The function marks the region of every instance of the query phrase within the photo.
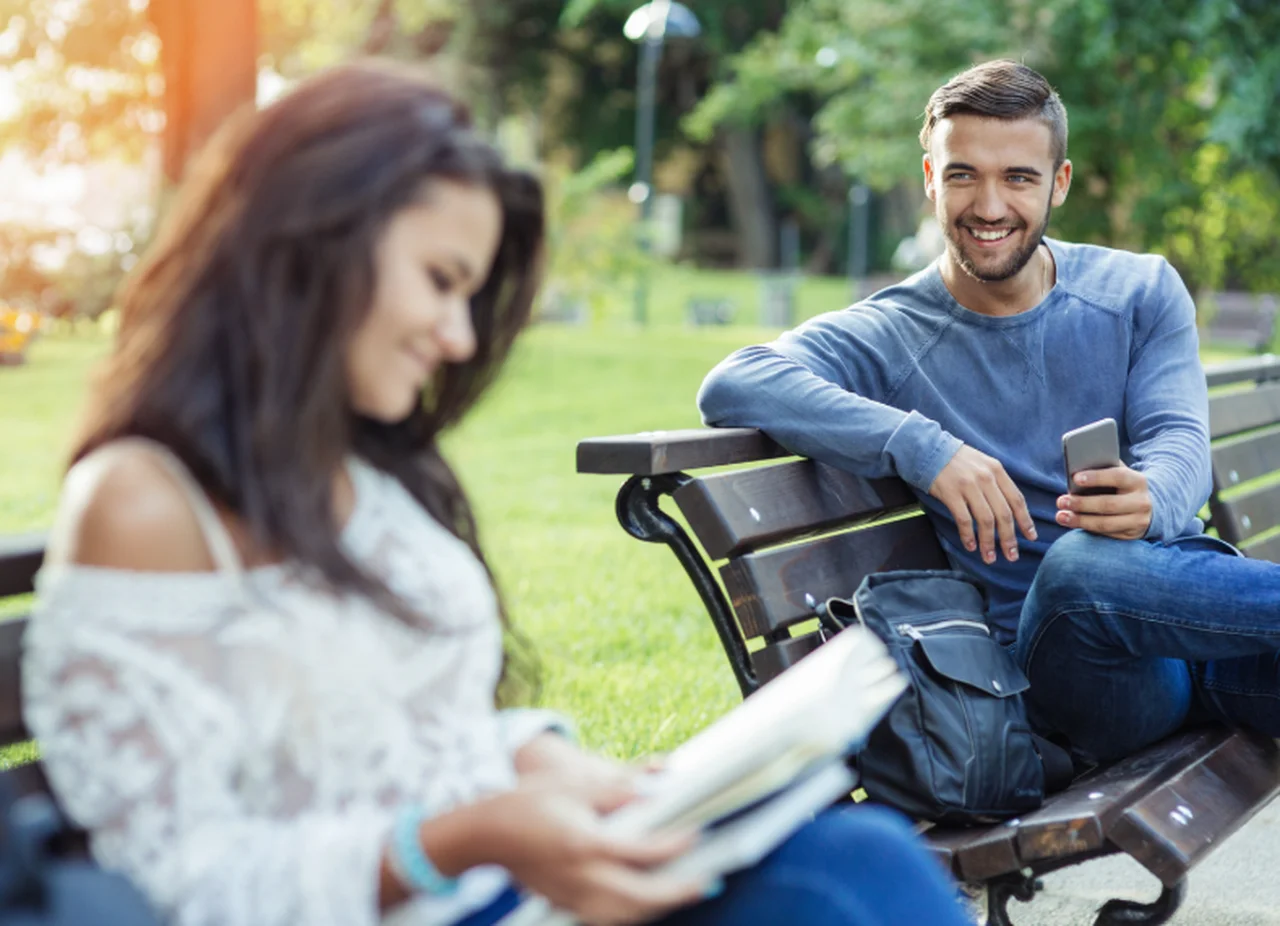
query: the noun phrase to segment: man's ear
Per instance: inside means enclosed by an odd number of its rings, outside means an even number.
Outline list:
[[[930,156],[927,152],[923,157],[922,164],[924,178],[925,192],[926,196],[931,202],[936,201],[936,196],[933,183],[933,167]]]
[[[1055,173],[1053,191],[1051,201],[1052,207],[1059,207],[1065,202],[1070,188],[1072,175],[1072,164],[1070,160],[1065,160]]]

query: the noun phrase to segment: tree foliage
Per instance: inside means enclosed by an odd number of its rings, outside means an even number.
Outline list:
[[[1280,90],[1280,6],[1269,0],[884,0],[798,0],[777,32],[762,34],[731,61],[732,77],[715,88],[686,122],[689,131],[702,137],[725,123],[757,120],[791,95],[807,92],[819,99],[813,155],[883,190],[904,182],[918,183],[920,150],[915,139],[929,93],[952,74],[977,61],[997,56],[1015,57],[1044,72],[1067,103],[1071,124],[1070,155],[1077,171],[1071,201],[1055,218],[1057,234],[1169,254],[1195,285],[1216,286],[1232,280],[1254,286],[1276,285],[1277,226],[1275,193],[1280,172],[1280,139],[1271,125]]]

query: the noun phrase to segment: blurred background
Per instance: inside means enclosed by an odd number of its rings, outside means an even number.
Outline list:
[[[1056,236],[1166,254],[1207,307],[1217,292],[1264,293],[1280,289],[1280,135],[1270,123],[1280,87],[1280,4],[1267,0],[707,0],[689,3],[589,0],[0,0],[0,299],[0,354],[15,362],[46,319],[94,320],[109,310],[113,288],[149,238],[158,202],[211,130],[235,107],[269,101],[300,77],[354,55],[382,55],[427,63],[470,98],[482,124],[516,160],[539,164],[553,195],[554,255],[541,316],[568,323],[788,324],[924,265],[942,247],[921,195],[917,133],[928,93],[962,67],[993,56],[1011,55],[1046,73],[1068,106],[1077,183],[1050,230]]]

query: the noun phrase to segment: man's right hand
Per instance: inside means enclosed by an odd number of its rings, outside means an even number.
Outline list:
[[[941,471],[929,488],[929,494],[943,503],[951,513],[957,525],[961,541],[969,552],[980,548],[983,561],[990,565],[996,561],[997,540],[1006,558],[1011,562],[1018,560],[1017,529],[1029,540],[1036,540],[1036,530],[1023,496],[999,461],[965,444]]]

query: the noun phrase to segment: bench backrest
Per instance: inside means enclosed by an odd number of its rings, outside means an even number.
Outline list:
[[[1268,294],[1257,295],[1245,292],[1221,292],[1213,294],[1211,300],[1213,304],[1201,326],[1205,342],[1221,345],[1235,344],[1260,352],[1268,350],[1273,342],[1279,306],[1276,295]]]
[[[848,596],[868,573],[903,568],[947,568],[947,559],[908,486],[897,479],[864,479],[804,458],[773,462],[786,451],[757,431],[746,429],[700,429],[587,440],[579,444],[579,472],[631,474],[647,478],[680,473],[671,497],[699,546],[704,566],[716,575],[736,624],[737,643],[750,653],[744,660],[723,628],[720,634],[745,692],[777,675],[822,642],[813,621],[815,605],[834,595]],[[1280,473],[1280,358],[1267,356],[1219,365],[1205,371],[1211,389],[1210,410],[1214,480],[1212,526],[1252,557],[1280,561],[1280,523],[1280,484],[1267,483],[1266,476]],[[748,461],[756,466],[694,475],[685,471]]]

